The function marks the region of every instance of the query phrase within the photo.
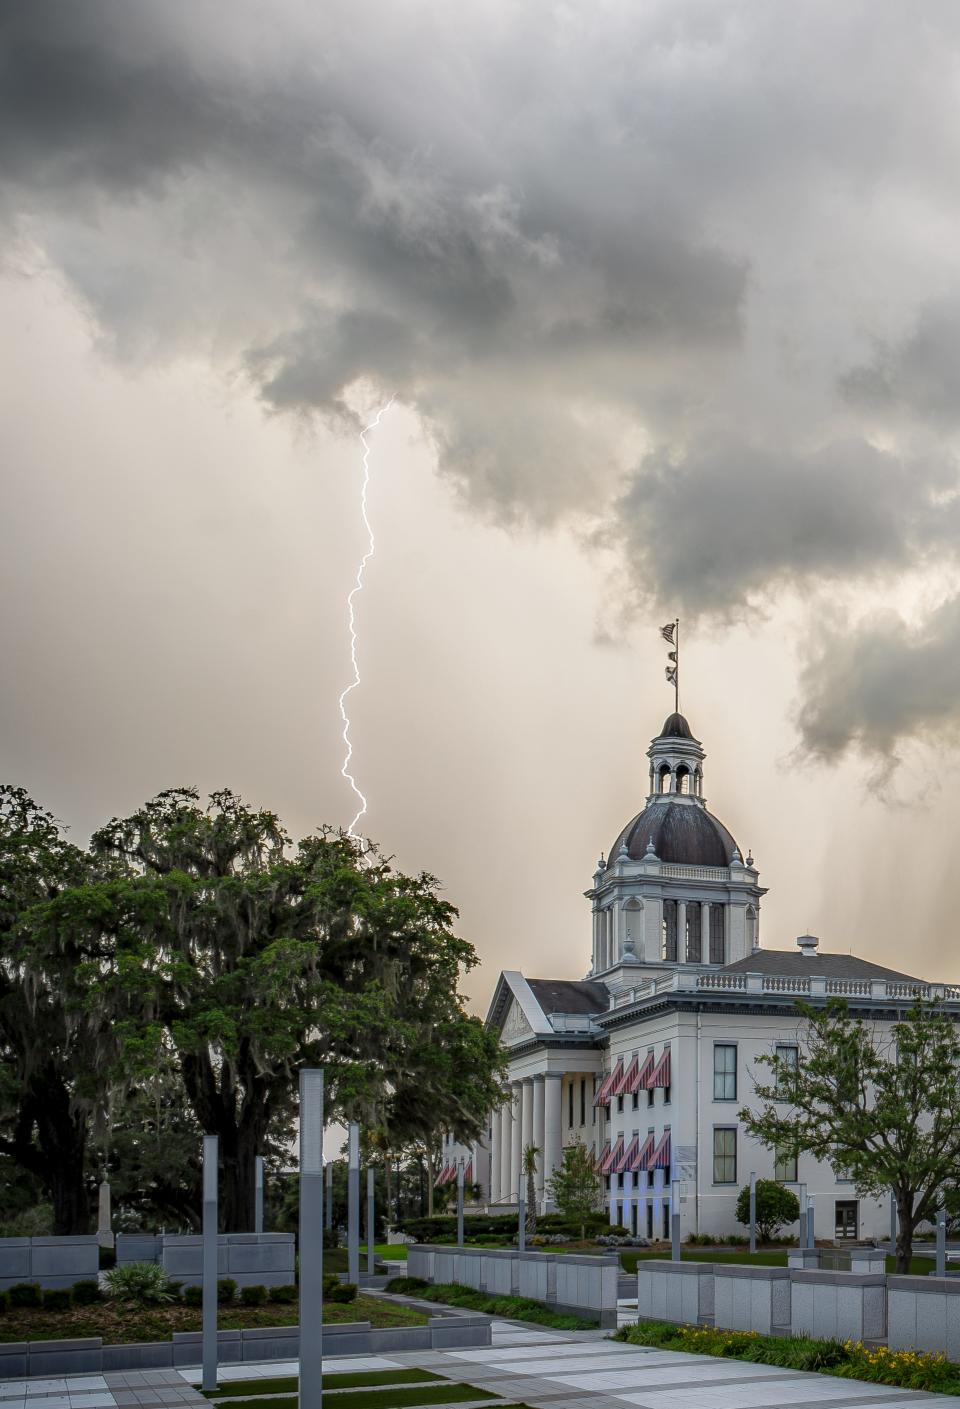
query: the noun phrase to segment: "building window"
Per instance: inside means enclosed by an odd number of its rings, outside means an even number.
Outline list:
[[[583,1126],[586,1122],[585,1116],[586,1112],[586,1078],[580,1079],[580,1125]]]
[[[796,1153],[792,1154],[780,1151],[775,1151],[774,1180],[783,1183],[795,1183],[798,1179],[798,1161]]]
[[[718,1184],[727,1184],[736,1183],[737,1177],[736,1140],[737,1132],[735,1128],[718,1127],[713,1131],[713,1183]]]
[[[686,934],[685,943],[686,963],[701,963],[701,906],[695,902],[688,902],[686,909]]]
[[[776,1085],[776,1094],[779,1099],[788,1099],[793,1075],[798,1071],[798,1049],[796,1045],[786,1044],[776,1044],[775,1049],[775,1056],[781,1069],[778,1073]]]
[[[617,1097],[617,1112],[622,1113],[624,1106],[624,1099],[622,1095]]]
[[[714,1047],[714,1101],[737,1100],[737,1082],[736,1078],[737,1050],[736,1044],[716,1043]]]
[[[671,1088],[669,1084],[663,1087],[663,1105],[670,1104],[671,1096]]]
[[[574,1124],[574,1085],[571,1079],[568,1089],[568,1125],[572,1128]]]
[[[662,938],[662,958],[668,962],[677,962],[677,901],[668,899],[663,901]]]
[[[632,1109],[637,1110],[639,1106],[639,1092],[632,1092]]]
[[[724,906],[717,904],[711,904],[710,911],[709,959],[712,964],[725,964],[725,948],[724,929],[725,925]]]

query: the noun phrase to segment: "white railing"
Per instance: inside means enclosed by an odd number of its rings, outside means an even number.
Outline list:
[[[781,992],[795,995],[802,994],[810,994],[810,979],[794,976],[763,975],[763,990],[769,992]]]
[[[747,974],[727,974],[716,972],[697,975],[697,989],[715,989],[744,991],[747,987]]]
[[[727,868],[687,865],[672,863],[661,863],[661,875],[674,878],[701,880],[726,880],[728,875]]]
[[[864,996],[869,997],[872,993],[870,980],[834,979],[827,978],[825,985],[827,995],[856,996]]]

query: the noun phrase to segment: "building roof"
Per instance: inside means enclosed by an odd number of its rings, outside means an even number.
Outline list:
[[[658,737],[667,737],[693,739],[692,731],[686,718],[678,712],[673,712],[666,720]]]
[[[608,991],[604,984],[586,981],[571,981],[530,978],[528,984],[544,1013],[589,1014],[607,1010],[609,1003]]]
[[[767,973],[789,976],[800,974],[845,979],[874,979],[896,982],[924,983],[924,981],[850,954],[840,954],[818,951],[809,957],[798,951],[759,949],[744,958],[724,966],[724,971]]]
[[[608,865],[613,866],[620,854],[621,845],[625,843],[629,859],[643,860],[648,842],[652,839],[655,853],[662,862],[717,867],[728,867],[737,843],[722,823],[703,807],[692,801],[675,801],[666,795],[652,802],[625,827],[610,850]]]

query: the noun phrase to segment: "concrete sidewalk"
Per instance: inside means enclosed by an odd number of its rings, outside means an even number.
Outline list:
[[[612,1342],[600,1331],[565,1333],[532,1329],[514,1323],[494,1321],[492,1348],[331,1359],[326,1366],[329,1374],[419,1367],[496,1393],[503,1402],[530,1404],[535,1409],[624,1409],[627,1405],[643,1409],[858,1409],[918,1409],[923,1404],[956,1404],[954,1398],[722,1359],[636,1347]],[[196,1388],[200,1380],[199,1368],[0,1382],[0,1409],[210,1409]],[[220,1367],[221,1382],[297,1374],[297,1363],[273,1361]]]

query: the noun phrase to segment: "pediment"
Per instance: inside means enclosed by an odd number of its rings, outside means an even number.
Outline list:
[[[517,1000],[513,999],[507,1011],[501,1031],[501,1037],[504,1043],[508,1044],[517,1042],[533,1034],[533,1029],[523,1012]]]

